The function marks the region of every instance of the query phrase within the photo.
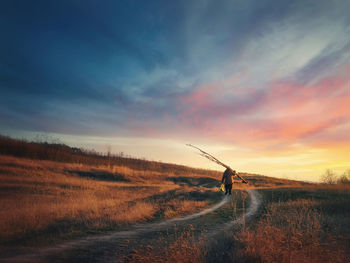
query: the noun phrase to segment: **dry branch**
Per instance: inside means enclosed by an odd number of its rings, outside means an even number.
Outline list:
[[[186,145],[194,148],[200,151],[200,155],[226,168],[227,169],[231,170],[232,174],[233,173],[245,183],[247,184],[248,182],[242,177],[237,173],[234,173],[233,169],[229,166],[223,163],[217,159],[217,158],[210,154],[191,144],[186,144]]]

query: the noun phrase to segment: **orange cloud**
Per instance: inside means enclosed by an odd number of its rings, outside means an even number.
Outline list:
[[[234,141],[238,143],[254,145],[263,145],[295,142],[299,140],[305,141],[317,134],[350,122],[350,74],[344,74],[344,72],[350,73],[349,66],[337,76],[325,78],[314,84],[300,84],[296,81],[272,82],[267,89],[250,89],[245,92],[233,93],[221,88],[219,83],[204,85],[187,97],[181,99],[180,104],[182,109],[179,120],[193,132],[208,137],[226,141]]]

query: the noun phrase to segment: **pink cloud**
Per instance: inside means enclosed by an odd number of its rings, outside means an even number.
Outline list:
[[[272,82],[267,89],[257,89],[239,90],[239,92],[231,93],[221,87],[222,83],[218,83],[201,86],[190,95],[179,100],[180,113],[178,119],[183,125],[188,127],[192,133],[221,140],[250,144],[288,143],[300,140],[306,141],[314,135],[350,122],[350,77],[350,71],[348,66],[338,76],[325,78],[315,84],[307,85],[298,84],[296,81]]]
[[[226,84],[236,85],[234,79],[200,86],[187,96],[181,96],[172,98],[171,102],[174,107],[169,111],[159,111],[158,118],[154,118],[154,104],[142,105],[143,120],[130,115],[129,121],[126,125],[130,132],[139,136],[150,135],[159,138],[187,138],[191,137],[207,139],[259,149],[275,149],[279,147],[287,148],[295,142],[316,145],[326,140],[329,146],[340,133],[336,143],[350,138],[339,131],[340,127],[350,123],[350,74],[344,74],[350,72],[350,66],[337,76],[325,78],[315,84],[303,85],[295,81],[273,81],[267,88],[261,89],[250,88],[246,89],[233,88],[228,90]]]

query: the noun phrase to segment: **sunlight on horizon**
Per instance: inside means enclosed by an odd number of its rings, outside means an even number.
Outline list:
[[[107,137],[89,136],[69,135],[50,133],[24,132],[16,133],[12,132],[13,137],[20,139],[25,138],[30,141],[45,142],[63,143],[73,147],[77,147],[89,150],[93,150],[106,154],[109,150],[114,154],[143,159],[178,164],[198,168],[223,171],[224,168],[200,156],[198,151],[185,145],[191,143],[210,153],[223,162],[240,172],[244,172],[294,180],[300,180],[318,182],[327,169],[333,170],[336,174],[340,175],[350,168],[350,161],[343,154],[346,150],[344,147],[332,148],[332,155],[329,154],[330,149],[311,149],[303,148],[303,153],[298,150],[294,152],[282,153],[278,156],[272,155],[268,152],[260,152],[245,148],[241,148],[233,146],[216,144],[211,142],[195,143],[195,141],[178,141],[174,140],[126,137]],[[333,156],[332,160],[328,156]]]

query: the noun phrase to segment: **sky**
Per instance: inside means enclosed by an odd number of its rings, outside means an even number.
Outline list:
[[[238,171],[301,180],[317,181],[327,168],[340,174],[350,168],[350,6],[349,0],[296,0],[246,0],[140,1],[132,0],[100,1],[94,0],[28,1],[6,0],[0,2],[0,134],[25,139],[46,138],[71,145],[106,152],[109,148],[115,153],[123,153],[131,156],[217,170],[224,169],[203,158],[184,144],[191,143],[209,152]]]

